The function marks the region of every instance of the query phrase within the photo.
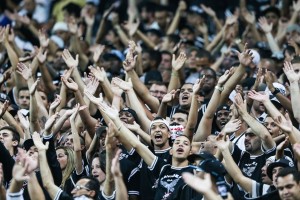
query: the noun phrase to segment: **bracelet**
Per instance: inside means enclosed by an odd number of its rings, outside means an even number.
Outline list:
[[[171,72],[171,76],[179,77],[178,76],[178,72]]]
[[[216,84],[215,89],[216,89],[220,91],[221,93],[224,89],[224,87],[222,85],[221,87],[217,85]]]

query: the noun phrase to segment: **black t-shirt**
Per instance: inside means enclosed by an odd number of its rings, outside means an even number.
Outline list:
[[[276,150],[276,146],[274,146],[274,148],[264,151],[261,155],[255,155],[257,156],[250,155],[247,151],[243,151],[239,149],[237,145],[234,145],[234,150],[232,155],[234,160],[238,165],[242,172],[246,177],[248,177],[257,182],[261,182],[261,170],[264,165],[265,165],[266,159],[270,157],[271,156],[275,155]],[[241,187],[234,184],[233,187],[233,194],[234,198],[240,198],[245,196],[245,193]]]
[[[201,200],[203,197],[203,195],[199,193],[186,184],[185,184],[182,188],[178,190],[174,198],[174,200]]]
[[[139,157],[138,170],[134,170],[133,172],[136,173],[132,176],[132,180],[130,177],[130,185],[139,185],[139,191],[140,199],[147,200],[152,200],[154,199],[155,191],[155,187],[154,187],[157,177],[156,175],[152,173],[153,172],[149,170],[148,166],[141,157]],[[159,150],[154,150],[154,154],[158,157],[162,159],[167,163],[171,163],[171,159],[172,157],[169,152],[171,148],[167,148],[169,149]],[[135,162],[137,159],[136,160],[137,156],[138,155],[136,151],[133,150],[130,152],[132,156],[129,158],[135,158]],[[138,182],[133,182],[137,180],[135,176],[139,176]]]
[[[193,173],[193,169],[192,168],[188,166],[184,167],[175,167],[170,164],[167,164],[163,159],[156,157],[152,164],[149,168],[152,172],[158,178],[156,183],[156,187],[155,200],[167,200],[174,199],[175,194],[176,195],[177,191],[181,189],[185,184],[182,178],[182,173],[184,172],[188,172]]]
[[[83,169],[82,173],[78,175],[76,172],[76,170],[73,171],[70,176],[66,181],[64,185],[64,189],[63,187],[64,192],[65,192],[70,195],[71,195],[71,192],[74,188],[77,181],[84,176],[88,176],[87,175],[84,169]]]

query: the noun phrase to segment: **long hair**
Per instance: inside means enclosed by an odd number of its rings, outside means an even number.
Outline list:
[[[64,170],[63,171],[62,183],[61,183],[60,187],[63,188],[67,179],[68,179],[74,170],[75,168],[75,157],[74,150],[72,148],[64,146],[60,146],[56,148],[56,150],[60,149],[64,150],[64,152],[67,157],[67,164]]]

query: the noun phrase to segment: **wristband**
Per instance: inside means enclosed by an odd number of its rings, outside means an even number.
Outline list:
[[[221,87],[217,85],[216,84],[215,89],[216,89],[220,91],[221,93],[224,89],[224,87],[222,85]]]

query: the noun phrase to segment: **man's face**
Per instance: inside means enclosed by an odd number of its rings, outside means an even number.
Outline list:
[[[187,67],[192,69],[196,69],[197,65],[196,66],[197,62],[196,63],[197,59],[197,51],[191,51],[188,56],[187,61]]]
[[[133,116],[130,112],[126,111],[122,111],[119,113],[119,117],[121,120],[122,121],[127,124],[133,124],[133,123],[135,120]]]
[[[248,129],[245,135],[245,140],[244,142],[245,146],[245,150],[249,152],[249,153],[254,155],[258,154],[261,150],[261,142],[260,138],[253,133],[248,130],[250,129]]]
[[[142,60],[143,70],[148,69],[150,66],[150,57],[148,52],[144,52],[143,54],[142,52]]]
[[[25,109],[29,110],[27,109],[29,109],[30,99],[30,95],[29,90],[23,90],[19,91],[19,93],[18,100],[20,108]]]
[[[72,150],[74,145],[73,140],[73,136],[74,135],[70,134],[66,137],[65,141],[64,146],[67,146],[72,148]]]
[[[188,119],[187,114],[181,113],[176,113],[172,115],[171,122],[175,122],[181,125],[185,128],[186,124]]]
[[[292,64],[294,70],[298,75],[300,72],[300,63],[296,63]]]
[[[78,181],[77,182],[74,188],[71,192],[71,193],[73,197],[74,198],[82,196],[87,196],[85,197],[93,198],[94,195],[94,191],[93,191],[86,187],[86,186],[89,181],[88,179],[83,178]]]
[[[215,154],[217,150],[216,141],[216,136],[214,135],[209,135],[205,141],[205,142],[202,143],[201,147],[201,151],[206,151],[212,154],[212,155],[216,155]]]
[[[46,109],[47,107],[48,109],[49,104],[48,99],[46,93],[42,91],[38,91],[38,92],[41,97],[43,103]]]
[[[24,0],[24,7],[29,13],[33,13],[35,9],[36,5],[34,0]]]
[[[27,155],[28,155],[34,159],[34,160],[38,160],[38,148],[37,150],[36,146],[31,146],[29,150],[27,151]]]
[[[279,172],[284,168],[280,166],[276,167],[274,167],[272,171],[272,176],[273,184],[276,188],[277,186],[277,176]]]
[[[168,144],[168,140],[170,137],[170,132],[168,128],[164,123],[160,122],[156,122],[155,124],[154,122],[150,128],[151,139],[153,142],[155,146],[162,147],[166,146],[167,142]]]
[[[167,54],[168,53],[163,53],[161,57],[162,57],[162,59],[159,67],[163,69],[166,69],[171,70],[172,68],[172,59],[171,55]]]
[[[254,100],[253,103],[253,107],[256,112],[260,114],[264,113],[266,110],[266,109],[262,102],[261,102]],[[258,92],[261,94],[264,94],[264,92],[262,91]]]
[[[211,92],[214,88],[217,80],[216,79],[213,72],[210,70],[202,70],[201,72],[201,76],[199,77],[203,77],[204,74],[205,76],[203,88],[203,90],[206,94],[207,93]]]
[[[180,33],[180,38],[183,39],[190,40],[194,40],[194,38],[195,40],[194,35],[189,29],[185,28],[181,30]]]
[[[220,110],[217,112],[217,116],[216,123],[217,125],[220,130],[224,127],[229,120],[230,119],[229,117],[230,111],[226,110]]]
[[[165,28],[165,27],[167,24],[167,12],[165,11],[156,11],[154,17],[155,15],[155,20],[158,24],[160,28]]]
[[[271,117],[267,117],[265,120],[264,125],[268,130],[273,138],[279,136],[281,133],[281,129],[276,125],[274,121]]]
[[[172,156],[177,159],[179,159],[183,161],[187,159],[188,156],[191,152],[191,144],[188,138],[184,136],[178,136],[174,141],[173,146],[171,152]]]
[[[161,102],[163,98],[167,93],[167,89],[166,86],[162,85],[152,84],[153,85],[149,88],[151,89],[149,90],[151,95],[155,97]]]
[[[277,181],[277,188],[279,192],[279,197],[280,195],[281,200],[299,200],[300,194],[300,184],[295,181],[293,175],[291,174],[288,175],[283,177],[278,177]]]
[[[18,145],[18,142],[17,141],[13,141],[13,134],[10,130],[4,129],[0,131],[0,140],[8,151],[13,150],[14,147]]]
[[[276,27],[278,23],[279,19],[277,15],[276,14],[272,12],[267,12],[269,13],[266,13],[265,17],[267,20],[268,24],[272,24],[270,23],[274,24],[272,25]]]
[[[262,183],[270,185],[272,184],[272,180],[267,176],[267,168],[271,162],[272,161],[267,160],[264,166],[262,167],[261,172],[262,172],[261,175]]]
[[[191,104],[193,89],[193,85],[191,84],[185,84],[181,87],[179,97],[179,103],[181,107],[185,109],[189,109],[189,108]]]

